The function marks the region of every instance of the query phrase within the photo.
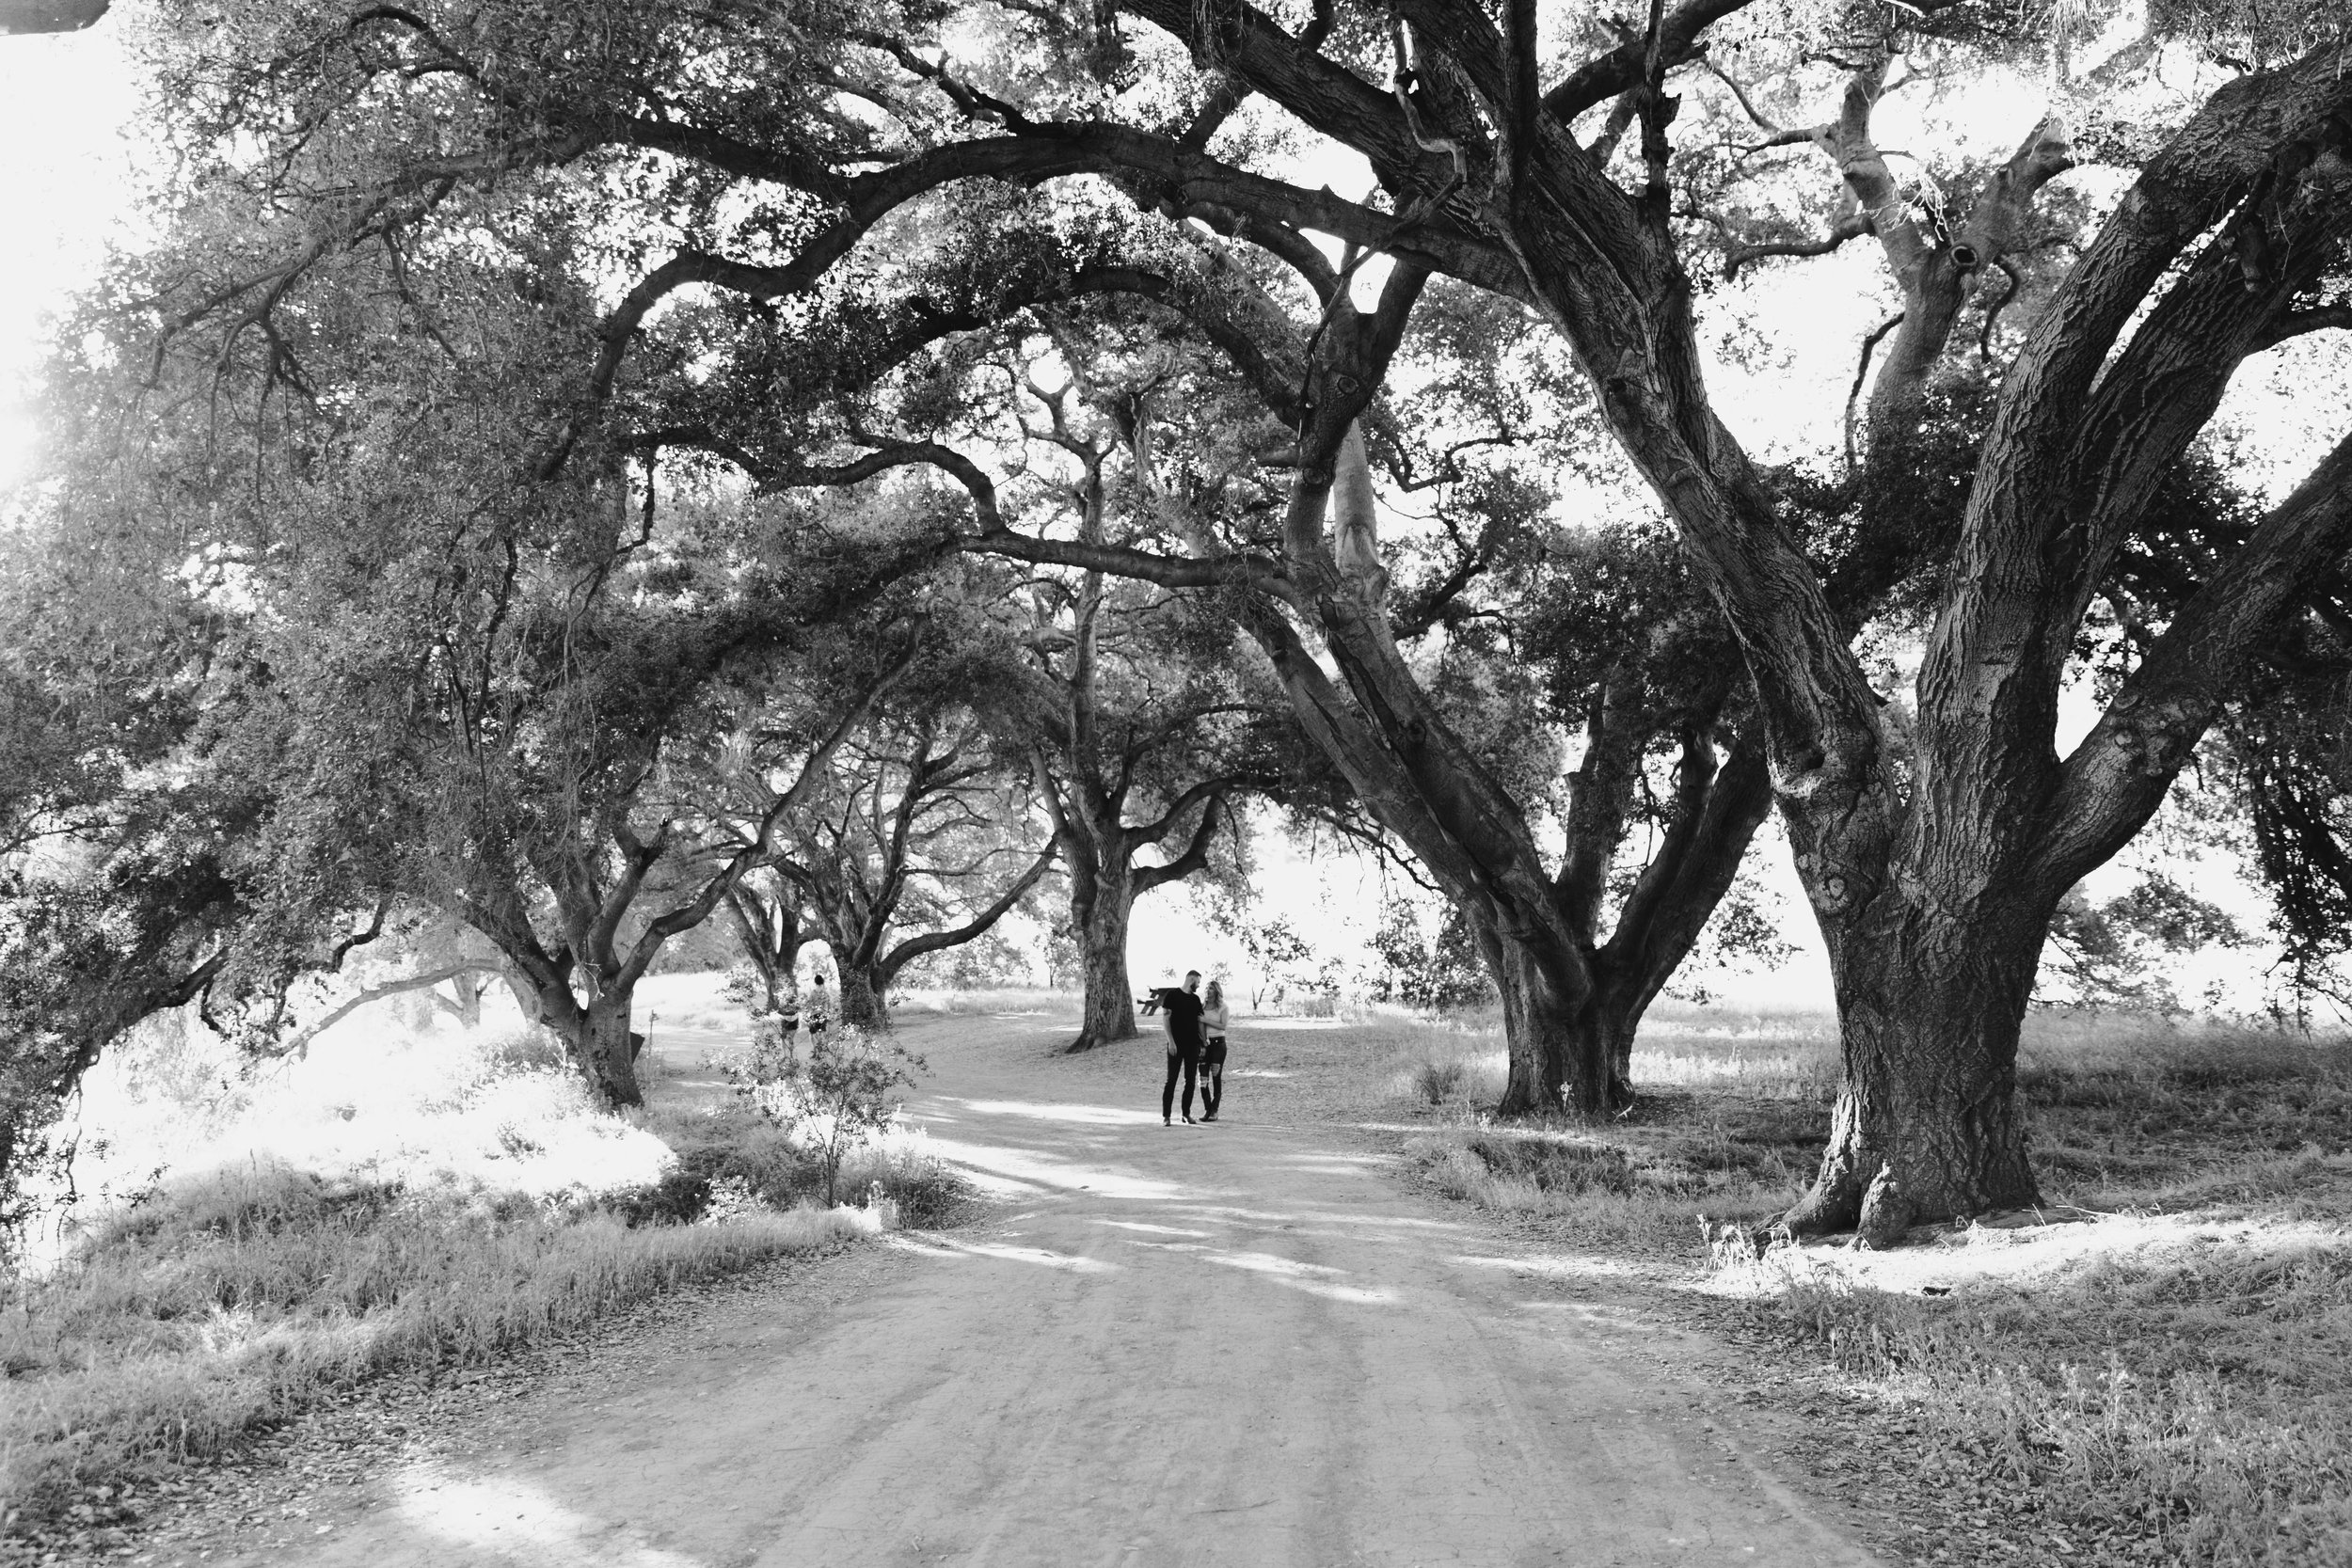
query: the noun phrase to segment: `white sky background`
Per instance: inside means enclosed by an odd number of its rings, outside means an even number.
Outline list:
[[[138,164],[124,134],[137,97],[111,17],[81,34],[0,38],[0,496],[28,472],[36,435],[26,381],[37,362],[45,316],[64,304],[125,221]],[[1865,240],[1830,258],[1751,268],[1746,285],[1709,305],[1717,331],[1735,307],[1775,350],[1745,367],[1718,356],[1708,375],[1727,420],[1755,453],[1767,459],[1835,451],[1859,340],[1893,308],[1876,245]],[[2324,334],[2255,361],[2232,391],[2222,421],[2238,432],[2250,480],[2275,498],[2337,436],[2352,386],[2345,334]],[[2042,112],[2039,85],[2018,80],[2003,89],[1988,83],[1931,108],[1925,91],[1894,94],[1876,117],[1881,140],[1887,147],[1953,145],[1999,155],[2012,149]],[[1359,924],[1366,933],[1377,916],[1377,889],[1352,857],[1308,862],[1262,839],[1265,911],[1288,916],[1303,932]],[[1733,996],[1759,987],[1759,1003],[1825,994],[1826,967],[1775,826],[1766,829],[1753,861],[1786,902],[1788,936],[1806,949],[1780,976],[1714,988]],[[1196,931],[1188,896],[1162,892],[1137,908],[1135,978],[1143,985],[1213,934]],[[1315,163],[1310,181],[1353,194],[1367,181],[1361,161],[1351,154]],[[2093,717],[2087,701],[2067,703],[2060,745],[2071,745]],[[2128,850],[2110,877],[2127,881]],[[1823,158],[1819,175],[1826,191],[1835,176]],[[1380,269],[1373,266],[1360,280],[1369,289]]]
[[[90,271],[130,198],[132,161],[120,134],[136,100],[110,18],[78,34],[0,37],[0,214],[7,216],[0,232],[0,493],[24,477],[35,436],[24,384],[37,360],[43,316],[56,309]]]

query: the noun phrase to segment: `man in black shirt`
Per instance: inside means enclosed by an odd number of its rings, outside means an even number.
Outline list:
[[[1204,1006],[1197,993],[1201,977],[1199,971],[1187,971],[1183,990],[1166,987],[1156,992],[1166,1016],[1169,1039],[1167,1075],[1163,1091],[1163,1125],[1171,1125],[1180,1068],[1184,1085],[1183,1101],[1184,1119],[1188,1126],[1195,1121],[1191,1114],[1201,1046],[1200,1020]]]

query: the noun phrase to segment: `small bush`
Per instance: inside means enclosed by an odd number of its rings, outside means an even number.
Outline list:
[[[888,1039],[850,1024],[813,1037],[804,1059],[793,1053],[788,1041],[767,1044],[756,1040],[748,1056],[724,1068],[739,1100],[793,1137],[794,1143],[813,1153],[822,1170],[824,1201],[829,1207],[837,1202],[844,1159],[887,1132],[898,1118],[901,1102],[896,1091],[913,1084],[925,1063]]]
[[[711,1200],[713,1182],[712,1177],[681,1165],[651,1186],[628,1189],[605,1200],[602,1207],[630,1227],[658,1224],[690,1224],[702,1216]]]
[[[747,1107],[728,1106],[716,1115],[663,1119],[659,1130],[677,1149],[681,1171],[709,1183],[710,1189],[732,1188],[759,1207],[782,1212],[824,1201],[824,1167],[818,1152]],[[902,1224],[930,1227],[951,1223],[971,1197],[970,1186],[945,1163],[930,1153],[922,1134],[893,1132],[845,1155],[837,1179],[839,1193],[850,1199],[864,1198],[878,1182],[897,1208]]]
[[[533,1024],[523,1024],[478,1037],[478,1047],[482,1060],[493,1073],[515,1073],[533,1071],[565,1072],[570,1063],[561,1041],[552,1032]]]
[[[1414,1071],[1413,1080],[1422,1099],[1433,1105],[1442,1104],[1455,1097],[1460,1091],[1468,1076],[1468,1066],[1458,1059],[1440,1061],[1423,1061]]]
[[[931,1228],[953,1222],[973,1199],[972,1187],[948,1165],[930,1153],[919,1134],[867,1146],[846,1158],[838,1180],[844,1193],[879,1194],[897,1206],[900,1224]]]

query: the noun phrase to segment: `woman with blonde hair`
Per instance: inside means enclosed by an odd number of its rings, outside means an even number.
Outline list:
[[[1220,980],[1213,978],[1206,987],[1200,1022],[1205,1037],[1201,1065],[1204,1111],[1202,1122],[1217,1121],[1222,1094],[1222,1074],[1227,1053],[1227,1033],[1230,1018]]]

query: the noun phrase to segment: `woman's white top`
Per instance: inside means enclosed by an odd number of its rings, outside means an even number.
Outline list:
[[[1212,1036],[1223,1037],[1227,1030],[1230,1015],[1228,1006],[1221,1002],[1213,1007],[1204,1007],[1202,1021],[1205,1033]]]

